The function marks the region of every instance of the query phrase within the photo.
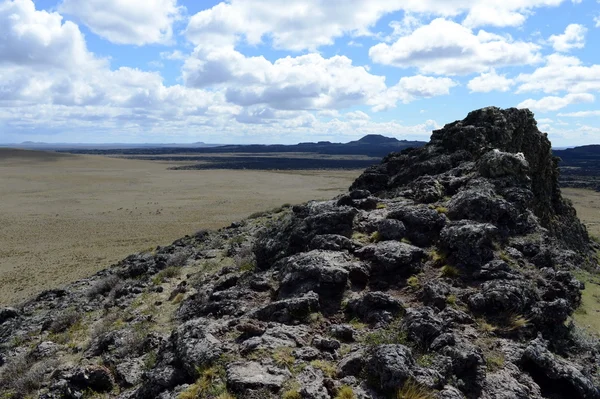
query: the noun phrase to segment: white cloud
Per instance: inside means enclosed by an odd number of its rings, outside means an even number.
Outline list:
[[[347,34],[352,36],[371,35],[370,31],[381,17],[394,11],[403,11],[409,14],[448,17],[455,17],[466,14],[464,23],[470,27],[489,25],[496,26],[521,26],[534,8],[560,5],[564,0],[515,0],[500,2],[496,0],[348,0],[342,1],[320,0],[288,0],[284,2],[277,0],[230,0],[198,13],[191,17],[186,33],[189,39],[196,44],[211,42],[217,45],[233,44],[242,37],[250,44],[259,44],[267,36],[275,48],[299,51],[308,49],[314,50],[321,46],[333,44],[335,39]],[[416,27],[414,21],[407,20],[405,24],[397,25],[400,33]]]
[[[569,24],[566,28],[563,34],[559,35],[553,35],[548,38],[549,42],[552,43],[553,47],[556,51],[563,52],[568,52],[574,48],[583,48],[585,45],[585,36],[587,32],[587,28],[582,25],[578,24]]]
[[[69,21],[64,22],[61,15],[44,11],[36,11],[34,3],[30,0],[17,0],[0,3],[0,64],[26,65],[31,67],[62,68],[76,70],[105,62],[97,59],[87,49],[85,40],[77,25]]]
[[[370,116],[364,112],[359,110],[356,111],[348,112],[344,114],[344,118],[351,120],[369,120]]]
[[[123,44],[145,45],[155,43],[167,43],[171,40],[173,32],[172,24],[180,18],[182,9],[176,5],[178,0],[86,0],[63,0],[59,7],[60,12],[72,15],[89,27],[94,33],[114,43]]]
[[[450,88],[457,84],[448,78],[436,78],[421,76],[402,78],[396,86],[388,89],[385,82],[385,77],[371,74],[365,67],[353,65],[352,60],[344,56],[325,58],[319,54],[313,53],[296,57],[287,57],[271,62],[263,57],[247,57],[229,46],[219,48],[198,46],[184,66],[184,79],[187,86],[200,88],[207,87],[221,87],[225,92],[227,101],[245,107],[261,104],[275,109],[304,110],[340,109],[358,105],[369,104],[376,110],[381,110],[396,106],[398,99],[406,103],[419,98],[448,94]]]
[[[522,93],[534,91],[540,91],[546,93],[557,93],[565,91],[572,93],[578,93],[596,91],[600,91],[600,65],[595,64],[590,66],[584,66],[581,61],[576,57],[557,54],[553,54],[546,57],[546,65],[536,69],[532,74],[521,74],[515,79],[522,84],[517,88],[517,93]]]
[[[486,71],[491,68],[512,65],[524,65],[533,64],[541,60],[538,45],[514,40],[480,30],[476,35],[469,29],[452,21],[441,19],[435,19],[428,25],[420,27],[411,34],[398,39],[394,44],[390,45],[383,43],[377,44],[370,49],[369,54],[374,62],[403,68],[416,67],[423,73],[443,74],[448,75],[466,74]]]
[[[539,100],[528,99],[520,103],[516,108],[528,108],[533,110],[542,112],[555,111],[563,108],[569,105],[578,103],[589,102],[593,102],[595,98],[592,94],[584,93],[578,93],[574,94],[568,94],[563,97],[559,97],[553,96],[545,97]]]
[[[508,92],[515,83],[513,79],[509,79],[504,75],[498,75],[493,68],[489,73],[484,73],[472,79],[467,85],[471,92],[480,92],[485,93],[494,91]]]
[[[405,104],[412,102],[419,98],[428,98],[450,94],[450,88],[457,86],[459,84],[452,79],[445,77],[434,77],[419,75],[404,77],[399,80],[399,82],[371,100],[370,103],[375,111],[385,110],[396,106],[397,101],[401,101]]]
[[[558,116],[565,117],[593,117],[600,116],[600,110],[593,110],[591,111],[582,111],[567,113],[559,113]]]
[[[596,16],[594,18],[595,27],[597,28],[600,28],[600,15]]]

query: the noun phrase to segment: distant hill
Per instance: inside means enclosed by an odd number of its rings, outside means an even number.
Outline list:
[[[553,154],[561,159],[559,165],[561,174],[560,177],[560,182],[563,187],[584,188],[593,189],[600,192],[600,145],[588,145],[562,150],[554,150]]]
[[[358,140],[347,143],[332,143],[328,141],[315,142],[306,142],[293,145],[283,145],[279,144],[269,145],[252,144],[248,145],[226,145],[208,148],[172,147],[163,147],[96,149],[72,149],[67,151],[73,153],[79,153],[112,155],[116,154],[125,155],[148,155],[189,153],[295,153],[300,152],[333,155],[362,155],[372,157],[382,157],[392,152],[396,152],[411,147],[422,147],[426,142],[401,140],[380,135],[368,135]]]

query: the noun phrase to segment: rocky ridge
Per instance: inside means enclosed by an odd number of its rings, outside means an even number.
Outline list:
[[[571,272],[579,268],[597,269],[593,245],[571,206],[560,194],[556,159],[552,157],[548,138],[538,130],[532,113],[527,110],[484,108],[433,133],[431,142],[422,148],[391,154],[356,180],[348,193],[332,200],[285,207],[243,221],[216,232],[202,231],[150,252],[132,255],[113,267],[63,289],[47,291],[16,308],[0,309],[0,391],[7,397],[73,398],[96,397],[140,398],[340,398],[600,398],[599,343],[584,336],[568,319],[580,303],[582,285]]]

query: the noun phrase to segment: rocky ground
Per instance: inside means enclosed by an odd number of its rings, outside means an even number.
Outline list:
[[[600,398],[600,345],[568,321],[580,304],[583,285],[571,273],[576,270],[597,270],[597,248],[558,189],[558,170],[546,136],[538,131],[532,114],[525,110],[488,108],[470,113],[467,118],[434,132],[430,143],[422,148],[389,155],[382,164],[365,171],[348,193],[331,200],[278,209],[215,232],[202,231],[150,252],[133,255],[105,271],[60,290],[47,291],[16,308],[0,309],[0,386],[5,398],[287,398],[341,399],[362,398]]]

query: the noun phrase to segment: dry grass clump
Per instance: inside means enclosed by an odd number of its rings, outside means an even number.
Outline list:
[[[335,399],[356,399],[356,396],[354,392],[351,387],[347,386],[342,386],[338,391],[337,395],[336,395]]]
[[[440,273],[441,277],[454,278],[458,277],[460,275],[460,271],[456,267],[448,265],[444,265],[440,270]]]
[[[73,326],[81,320],[81,313],[73,309],[68,309],[58,315],[49,327],[49,331],[54,334],[56,334],[64,332]]]
[[[239,248],[233,258],[235,266],[239,268],[242,271],[251,271],[255,270],[256,266],[256,258],[252,248],[250,245],[244,245]]]
[[[399,399],[434,399],[435,397],[434,393],[431,389],[424,386],[411,379],[408,380],[398,392],[396,397]]]
[[[110,275],[94,283],[88,290],[86,294],[89,299],[94,298],[101,295],[103,296],[108,293],[109,293],[117,286],[121,283],[121,279],[115,275]]]
[[[0,375],[0,391],[7,393],[9,398],[19,399],[29,397],[30,394],[38,390],[42,387],[46,374],[57,367],[57,361],[53,359],[34,363],[27,355],[23,354],[15,358],[6,365],[3,371]]]

